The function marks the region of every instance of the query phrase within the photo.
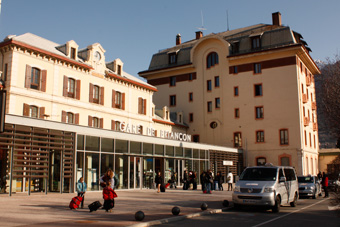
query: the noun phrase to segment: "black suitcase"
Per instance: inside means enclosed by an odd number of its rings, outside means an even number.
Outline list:
[[[165,192],[165,188],[164,185],[161,185],[160,187],[160,191],[163,192]]]
[[[98,210],[101,206],[102,208],[102,204],[98,201],[96,201],[94,202],[89,205],[88,206],[90,210],[90,212]]]

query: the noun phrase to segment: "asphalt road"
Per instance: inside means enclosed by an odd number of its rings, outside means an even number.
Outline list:
[[[299,226],[318,227],[322,226],[329,227],[340,227],[340,216],[337,216],[336,211],[332,210],[329,199],[321,198],[316,199],[299,199],[297,207],[283,206],[279,213],[272,213],[270,209],[268,211],[255,208],[243,208],[240,210],[236,210],[232,208],[222,213],[202,216],[181,221],[160,225],[158,226],[167,226],[186,227],[190,226],[199,227],[216,226],[241,227],[239,226],[245,227],[249,226],[254,227],[266,227],[273,226],[278,227],[283,226],[287,227]]]

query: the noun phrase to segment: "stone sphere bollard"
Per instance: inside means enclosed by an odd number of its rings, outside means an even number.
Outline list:
[[[224,207],[228,207],[229,205],[229,201],[228,200],[224,200],[222,204]]]
[[[135,214],[135,219],[138,221],[142,221],[145,217],[145,216],[144,212],[140,211],[137,211]]]
[[[172,214],[175,215],[179,215],[180,211],[180,208],[176,206],[172,208]]]
[[[207,210],[208,206],[208,204],[206,203],[202,203],[201,206],[201,210],[204,210],[202,211]]]

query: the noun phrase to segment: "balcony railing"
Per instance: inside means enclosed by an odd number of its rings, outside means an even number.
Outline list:
[[[318,130],[318,126],[316,122],[314,122],[313,125],[313,131],[317,131]]]
[[[307,103],[308,99],[307,98],[307,94],[302,94],[302,99],[303,103]]]
[[[307,117],[303,117],[304,125],[304,126],[308,126],[309,124],[309,118]]]
[[[317,106],[316,107],[316,102],[312,102],[312,110],[316,110]]]

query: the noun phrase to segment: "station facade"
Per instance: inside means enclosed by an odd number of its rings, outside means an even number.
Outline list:
[[[157,109],[152,100],[157,88],[123,71],[123,63],[119,58],[107,63],[105,59],[105,50],[98,42],[80,50],[75,41],[71,40],[61,45],[30,33],[17,36],[8,36],[0,44],[1,57],[0,65],[2,73],[3,89],[6,93],[6,100],[4,132],[0,133],[0,182],[1,192],[72,192],[78,179],[83,176],[90,191],[99,190],[99,177],[109,169],[113,169],[119,177],[120,189],[153,188],[154,174],[160,170],[166,183],[174,172],[178,173],[178,185],[185,169],[199,173],[210,168],[226,171],[231,170],[236,174],[242,170],[242,151],[235,148],[198,143],[194,143],[182,111],[174,111],[165,105]],[[222,160],[210,159],[214,153],[222,154]],[[228,161],[229,165],[223,166],[223,161]]]

